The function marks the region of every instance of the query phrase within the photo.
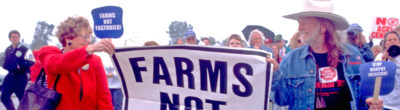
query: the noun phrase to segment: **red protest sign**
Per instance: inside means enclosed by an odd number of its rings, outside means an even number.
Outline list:
[[[377,39],[383,39],[384,34],[389,31],[390,31],[395,28],[395,27],[399,25],[399,20],[398,18],[390,17],[374,17],[373,23],[372,26],[371,37]]]

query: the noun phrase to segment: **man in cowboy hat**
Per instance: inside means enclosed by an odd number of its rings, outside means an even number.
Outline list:
[[[272,88],[272,100],[279,105],[289,105],[290,110],[330,109],[335,110],[349,110],[366,109],[368,102],[370,109],[382,109],[383,100],[376,101],[369,98],[366,102],[366,97],[361,95],[360,88],[360,84],[359,67],[364,61],[359,51],[352,46],[344,44],[340,41],[340,37],[336,30],[345,30],[349,25],[345,18],[339,15],[332,13],[333,2],[328,0],[308,0],[305,4],[306,10],[301,12],[284,16],[285,18],[297,20],[299,24],[298,29],[301,35],[302,41],[306,45],[292,51],[284,57],[279,67],[276,67],[277,63],[271,59],[267,59],[266,61],[274,64],[274,70]]]

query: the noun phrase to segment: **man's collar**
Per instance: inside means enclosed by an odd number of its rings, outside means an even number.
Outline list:
[[[345,44],[343,44],[341,48],[345,48],[343,49],[344,55],[350,55],[350,56],[354,55],[354,52],[359,51],[356,47],[351,47],[351,45]],[[351,50],[351,48],[353,49],[355,50]]]
[[[343,49],[343,54],[341,55],[350,55],[350,56],[354,55],[354,52],[351,51],[357,51],[356,48],[353,47],[354,50],[350,49],[353,48],[349,45],[345,44],[343,45],[340,46],[342,47],[337,47]],[[309,55],[311,55],[310,46],[307,44],[303,45],[306,46],[301,50],[299,51],[302,51],[300,55],[300,58],[305,58]]]
[[[12,49],[19,48],[23,45],[19,42],[15,48],[13,48],[13,44],[12,43],[9,47]]]
[[[300,51],[302,51],[300,57],[300,58],[304,58],[308,56],[309,54],[310,56],[310,46],[307,44],[303,45],[306,46]]]
[[[20,48],[22,45],[23,44],[19,42],[16,48]]]

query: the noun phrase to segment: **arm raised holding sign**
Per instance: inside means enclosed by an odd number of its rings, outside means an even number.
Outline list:
[[[114,53],[114,49],[115,47],[112,43],[111,39],[102,39],[101,41],[96,43],[92,45],[87,46],[86,50],[89,55],[91,55],[95,52],[100,52],[104,51],[111,55]]]
[[[391,82],[383,77],[382,79],[383,83],[382,86],[385,86],[390,85],[393,87],[391,92],[385,95],[380,95],[379,98],[383,99],[381,100],[374,101],[372,97],[366,100],[368,104],[369,103],[372,104],[378,102],[383,101],[383,105],[379,104],[375,104],[378,106],[383,106],[383,108],[387,109],[391,109],[395,110],[400,109],[400,99],[397,97],[400,97],[400,93],[399,89],[393,89],[399,87],[400,83],[400,75],[398,71],[400,62],[399,58],[400,58],[398,55],[400,51],[396,46],[400,46],[400,38],[399,34],[395,31],[389,31],[384,35],[383,44],[383,48],[384,52],[377,56],[376,61],[382,60],[383,61],[394,62],[396,65],[396,71],[394,75],[394,78],[393,77],[386,77],[387,78],[393,78],[393,79],[390,80],[394,81],[390,84],[387,83]],[[369,108],[373,108],[376,106],[372,105],[368,105],[371,107]]]
[[[110,39],[104,39],[97,43],[89,46],[92,30],[87,19],[83,17],[70,17],[59,25],[56,34],[63,46],[61,50],[53,46],[47,46],[38,50],[38,60],[42,63],[48,77],[49,87],[53,86],[56,77],[59,75],[59,79],[57,83],[57,87],[56,91],[62,94],[60,101],[56,109],[64,109],[73,110],[80,109],[84,110],[91,109],[112,109],[111,96],[108,86],[106,77],[102,62],[100,57],[92,54],[95,52],[99,52],[104,51],[112,55],[114,51],[114,47]]]

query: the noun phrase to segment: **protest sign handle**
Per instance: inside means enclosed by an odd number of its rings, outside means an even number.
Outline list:
[[[375,83],[373,97],[374,100],[378,100],[378,97],[380,93],[381,83],[382,77],[376,77],[375,79]]]
[[[375,80],[374,90],[373,95],[373,100],[376,100],[374,101],[378,100],[378,97],[380,93],[381,83],[382,77],[376,77]],[[382,56],[377,57],[374,61],[382,61],[383,58],[385,58],[381,55]]]

